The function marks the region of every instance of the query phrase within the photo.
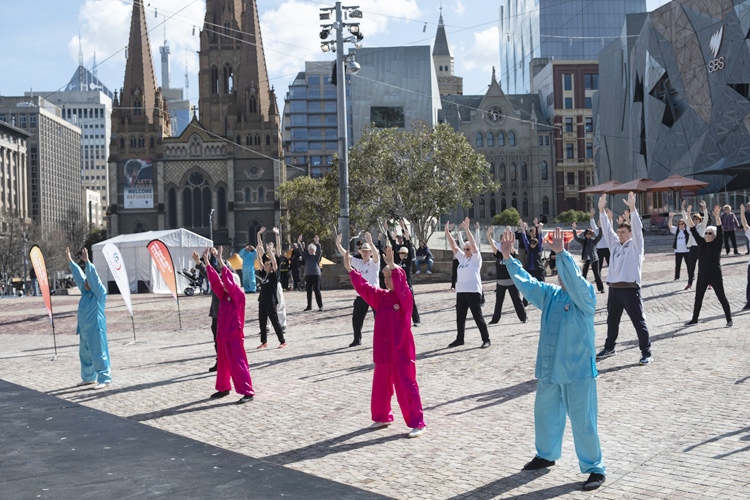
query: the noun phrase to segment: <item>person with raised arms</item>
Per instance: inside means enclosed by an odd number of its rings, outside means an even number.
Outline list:
[[[365,238],[366,242],[361,246],[358,253],[359,257],[355,256],[350,259],[350,263],[352,268],[359,272],[364,279],[373,286],[377,288],[379,285],[379,252],[373,251],[374,245],[370,232],[365,232]],[[362,333],[362,329],[368,310],[372,309],[375,315],[375,309],[370,306],[358,293],[353,305],[352,323],[354,338],[348,347],[353,347],[361,345]],[[343,234],[339,233],[336,240],[337,248],[342,256],[346,251],[341,244]]]

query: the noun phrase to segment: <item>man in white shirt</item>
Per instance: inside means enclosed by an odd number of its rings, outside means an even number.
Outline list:
[[[480,272],[482,263],[482,259],[471,231],[470,222],[468,216],[462,225],[467,234],[467,240],[462,251],[456,244],[450,233],[450,222],[446,223],[445,229],[446,239],[459,263],[457,271],[456,294],[457,326],[457,339],[447,347],[456,347],[464,344],[464,336],[467,311],[471,310],[475,322],[480,331],[482,342],[481,348],[487,348],[491,345],[487,326],[482,314],[481,304],[482,298],[482,285]]]
[[[375,247],[371,237],[371,233],[365,232],[365,238],[366,242],[359,248],[359,255],[351,258],[351,267],[360,273],[366,281],[376,288],[379,288],[379,253],[372,251]],[[370,307],[358,293],[353,306],[352,322],[354,334],[354,341],[348,346],[351,347],[361,345],[362,329],[367,312]],[[341,246],[342,234],[338,234],[336,243],[339,251],[343,257],[346,250]]]
[[[615,347],[619,331],[619,323],[624,309],[630,318],[636,331],[642,356],[638,364],[644,365],[649,364],[652,360],[649,332],[646,324],[640,290],[642,264],[644,256],[644,241],[641,220],[636,209],[636,198],[634,193],[630,192],[625,203],[630,209],[630,223],[624,221],[620,223],[616,233],[612,228],[606,209],[607,194],[600,196],[599,205],[601,229],[611,252],[611,259],[606,283],[610,286],[607,308],[608,316],[607,321],[608,329],[605,347],[597,354],[596,359],[601,360],[616,354]]]

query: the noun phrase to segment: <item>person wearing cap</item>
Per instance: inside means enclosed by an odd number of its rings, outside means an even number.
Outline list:
[[[359,247],[358,255],[351,258],[351,267],[357,271],[372,286],[378,288],[379,262],[379,254],[373,251],[374,245],[370,232],[365,232],[365,238],[366,242]],[[358,292],[353,305],[352,323],[354,335],[353,342],[348,346],[351,347],[361,345],[363,323],[367,314],[368,308],[372,308],[374,315],[375,311]],[[346,252],[341,244],[342,238],[342,234],[338,233],[336,241],[337,248],[343,257]]]
[[[404,270],[395,264],[392,247],[387,246],[382,259],[387,262],[383,272],[386,286],[385,290],[373,285],[351,266],[349,252],[343,252],[343,264],[349,273],[352,284],[360,297],[376,311],[373,339],[373,359],[375,366],[373,377],[371,404],[371,413],[373,424],[369,427],[374,429],[388,426],[394,421],[391,409],[391,399],[395,388],[397,399],[404,419],[411,430],[407,437],[417,437],[424,433],[425,426],[419,388],[416,381],[416,363],[415,346],[410,324],[411,310],[413,301]]]
[[[450,223],[446,222],[445,231],[446,239],[459,262],[456,289],[457,337],[448,347],[456,347],[464,344],[464,334],[467,313],[470,309],[483,341],[481,348],[487,348],[491,345],[487,326],[482,314],[481,304],[482,296],[481,268],[482,259],[471,231],[470,221],[468,216],[463,223],[463,227],[467,234],[467,241],[463,246],[463,252],[457,245],[450,233]]]
[[[79,334],[79,356],[81,364],[81,373],[82,381],[78,386],[94,385],[93,389],[100,389],[108,387],[112,380],[108,347],[105,310],[107,291],[88,255],[88,250],[83,248],[80,255],[85,263],[85,272],[73,261],[69,248],[66,248],[66,253],[73,278],[81,293],[78,309],[76,334]]]
[[[558,285],[538,281],[511,256],[515,240],[513,233],[505,232],[501,239],[501,251],[506,266],[513,282],[528,300],[542,311],[535,375],[538,380],[534,408],[534,420],[536,456],[522,468],[529,471],[552,467],[560,457],[567,414],[570,420],[580,471],[590,476],[583,484],[583,490],[592,490],[600,487],[605,481],[605,471],[597,429],[597,407],[594,318],[596,310],[596,294],[593,286],[581,275],[572,255],[564,249],[564,232],[559,228],[555,228],[550,245],[558,257]]]
[[[401,218],[400,223],[402,231],[402,235],[395,236],[395,232],[388,232],[387,222],[385,226],[391,245],[394,249],[398,248],[398,254],[394,259],[396,264],[404,270],[409,288],[412,293],[412,298],[414,298],[414,293],[411,272],[414,255],[414,251],[409,232],[405,229],[405,223]],[[412,310],[412,316],[413,326],[418,327],[421,325],[420,318],[416,302],[414,302]]]

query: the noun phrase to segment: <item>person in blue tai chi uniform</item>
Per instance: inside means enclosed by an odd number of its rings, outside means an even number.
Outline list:
[[[66,255],[69,259],[71,272],[76,284],[81,292],[81,298],[79,302],[76,332],[79,336],[79,352],[82,382],[77,385],[81,386],[95,384],[93,389],[100,389],[105,388],[112,382],[106,327],[105,307],[107,295],[107,291],[94,266],[89,259],[87,248],[82,249],[81,257],[85,263],[85,272],[73,261],[69,248],[66,248]]]
[[[594,313],[596,308],[596,295],[593,285],[583,278],[571,254],[564,249],[564,235],[561,229],[556,227],[550,247],[557,254],[558,285],[541,282],[531,276],[511,254],[515,240],[514,233],[507,231],[502,236],[501,249],[506,267],[515,285],[527,300],[542,311],[540,337],[538,347],[535,375],[538,380],[534,411],[536,456],[524,466],[524,470],[536,470],[552,466],[561,455],[562,440],[566,423],[566,413],[570,419],[576,452],[581,472],[591,474],[583,484],[583,490],[594,490],[605,482],[605,472],[597,430],[597,405],[596,382]]]
[[[249,244],[238,252],[238,253],[243,262],[242,267],[242,283],[245,293],[256,293],[256,285],[255,262],[258,257],[257,249],[252,245]],[[258,243],[262,245],[262,240]]]

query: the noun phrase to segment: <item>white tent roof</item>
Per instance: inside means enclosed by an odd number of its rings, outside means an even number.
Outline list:
[[[146,246],[151,241],[155,239],[159,239],[169,247],[175,246],[179,247],[186,246],[194,247],[196,246],[204,248],[213,244],[211,240],[183,228],[170,230],[154,231],[120,235],[98,243],[92,246],[92,250],[100,249],[108,243],[113,243],[121,249],[128,247]]]

